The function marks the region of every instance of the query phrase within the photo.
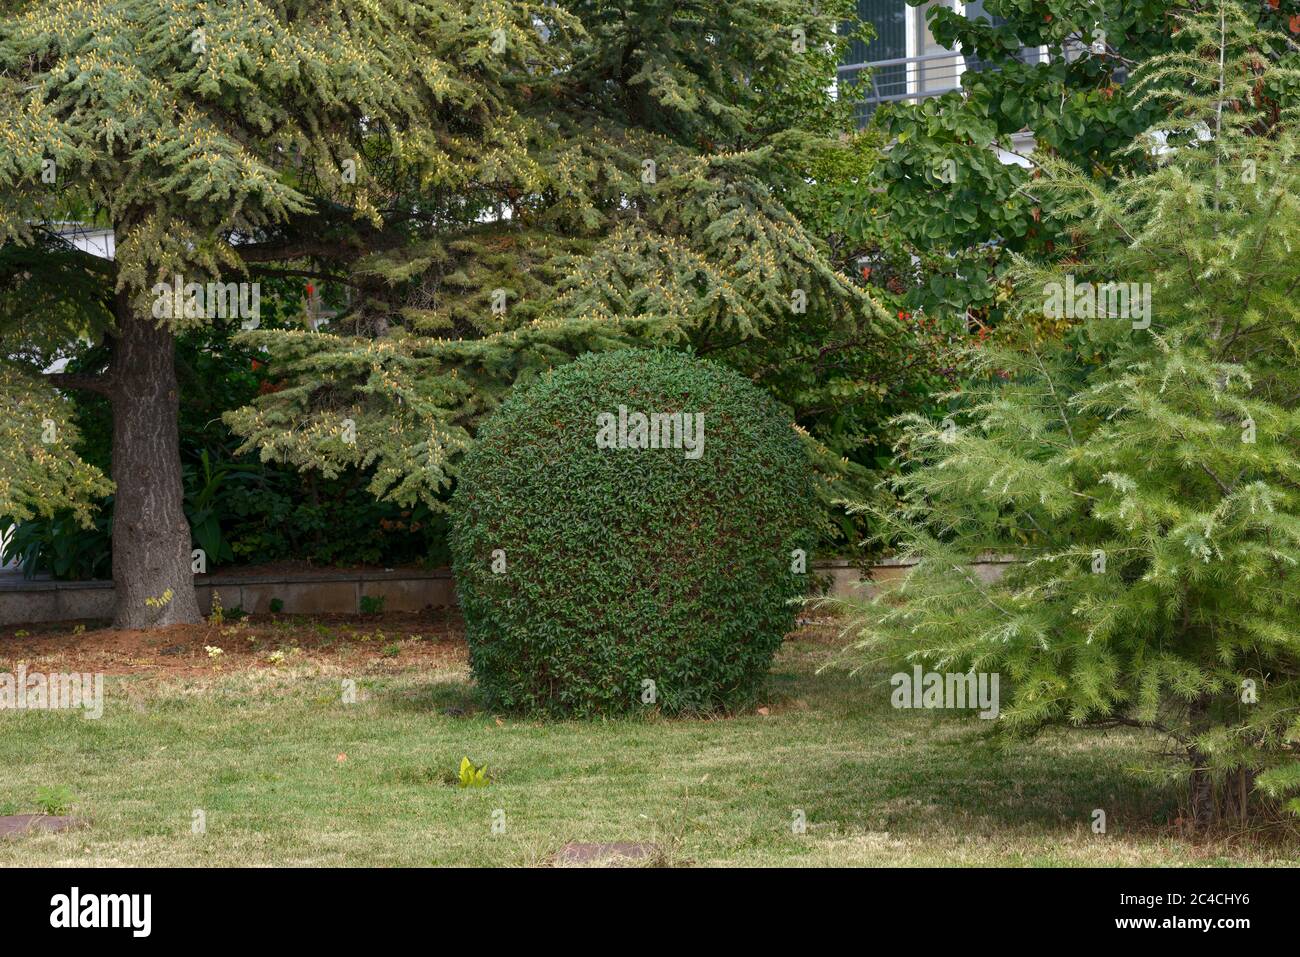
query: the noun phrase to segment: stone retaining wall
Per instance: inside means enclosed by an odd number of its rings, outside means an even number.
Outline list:
[[[358,613],[362,597],[384,598],[384,611],[418,611],[430,606],[443,607],[456,603],[450,570],[344,571],[323,569],[319,572],[295,573],[273,576],[212,575],[195,577],[197,605],[204,613],[211,607],[213,591],[218,592],[223,609],[241,608],[248,613],[268,613],[273,599],[283,602],[282,611],[289,614]],[[28,581],[12,574],[0,579],[0,626],[49,621],[111,618],[115,591],[111,581],[72,582]]]
[[[450,569],[423,570],[361,571],[323,569],[317,572],[288,573],[277,576],[208,575],[195,577],[198,606],[205,613],[211,606],[213,591],[219,592],[223,609],[241,608],[247,613],[269,613],[272,600],[280,599],[284,614],[358,613],[362,597],[384,598],[384,611],[418,611],[428,607],[447,607],[457,602]],[[0,576],[0,626],[80,619],[108,619],[112,614],[114,591],[111,581],[71,582],[29,581],[12,572]],[[855,594],[863,579],[862,572],[846,560],[814,562],[813,573],[830,579],[830,594],[844,598]],[[895,561],[886,560],[870,567],[869,577],[877,582],[901,577],[911,566]],[[973,572],[986,581],[999,577],[1011,559],[992,557],[972,565]]]

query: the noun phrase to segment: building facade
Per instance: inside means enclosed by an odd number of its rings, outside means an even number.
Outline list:
[[[966,71],[983,69],[979,59],[942,46],[933,38],[926,15],[932,7],[945,6],[973,20],[983,17],[996,25],[1004,20],[985,12],[983,0],[962,3],[957,0],[931,0],[919,6],[910,6],[903,0],[857,0],[858,17],[874,26],[875,37],[868,43],[854,41],[850,44],[838,69],[838,80],[843,84],[864,81],[855,95],[861,99],[856,113],[863,124],[880,103],[896,101],[915,101],[961,88],[961,77]],[[1045,50],[1027,46],[1020,54],[1025,63],[1036,63],[1045,58]]]

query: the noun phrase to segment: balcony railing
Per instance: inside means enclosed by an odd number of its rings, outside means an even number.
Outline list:
[[[842,65],[837,70],[841,81],[855,81],[861,72],[867,71],[867,80],[856,87],[855,96],[862,97],[857,102],[855,113],[858,125],[865,124],[880,103],[899,101],[917,101],[959,89],[962,71],[969,68],[960,52],[943,51],[939,53]]]
[[[960,52],[947,50],[937,53],[840,65],[836,73],[841,82],[854,82],[862,71],[869,73],[866,81],[856,87],[855,95],[860,97],[857,110],[860,121],[864,122],[880,103],[898,101],[917,101],[961,89],[961,77],[964,72],[975,72],[993,67],[973,56],[967,57]],[[1026,47],[1018,57],[1027,64],[1040,62],[1041,56],[1038,48]]]
[[[967,67],[962,53],[945,51],[940,53],[840,65],[837,72],[841,80],[854,81],[862,71],[868,70],[868,81],[857,88],[859,93],[865,94],[862,103],[872,108],[882,102],[923,99],[960,88],[960,76]]]

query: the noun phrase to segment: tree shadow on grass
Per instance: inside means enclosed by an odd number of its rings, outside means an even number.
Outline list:
[[[935,710],[896,709],[892,703],[891,674],[904,668],[896,662],[879,659],[856,673],[837,665],[817,671],[829,658],[810,645],[789,646],[773,670],[770,686],[779,702],[798,700],[811,704],[805,747],[800,747],[803,774],[812,774],[819,784],[815,801],[809,797],[808,818],[820,812],[850,828],[916,834],[947,827],[978,832],[1058,832],[1090,827],[1095,809],[1106,812],[1108,829],[1148,830],[1164,828],[1176,815],[1179,791],[1133,769],[1150,767],[1162,742],[1157,735],[1133,730],[1050,729],[1036,738],[998,747],[989,721]],[[819,748],[820,728],[827,721],[845,724],[856,742],[848,757],[839,746],[828,753]]]
[[[375,698],[385,705],[399,711],[437,714],[449,717],[464,717],[483,712],[483,707],[473,683],[458,681],[441,681],[409,687],[387,689],[376,694]]]
[[[809,810],[810,817],[820,809],[846,827],[913,835],[946,828],[976,834],[1077,832],[1078,828],[1090,829],[1096,809],[1105,811],[1108,832],[1157,830],[1167,825],[1177,811],[1178,789],[1144,780],[1132,771],[1147,760],[1152,742],[1124,733],[1076,731],[1054,733],[999,749],[983,731],[961,729],[957,723],[931,719],[931,728],[917,728],[902,745],[859,759],[829,761],[819,775],[826,784]]]

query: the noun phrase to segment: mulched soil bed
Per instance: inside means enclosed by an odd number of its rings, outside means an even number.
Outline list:
[[[30,671],[37,662],[44,671],[172,675],[210,674],[218,667],[224,670],[274,667],[310,659],[326,659],[339,664],[368,660],[404,668],[424,662],[446,664],[466,659],[461,621],[456,611],[428,610],[414,613],[290,615],[259,615],[220,624],[179,625],[149,631],[113,630],[101,622],[61,622],[0,629],[0,671],[12,671],[18,662],[26,662]],[[214,659],[207,648],[220,648],[223,652]]]
[[[117,631],[102,621],[62,622],[0,628],[0,672],[13,672],[21,661],[30,671],[99,673],[113,675],[191,676],[319,662],[349,667],[396,671],[419,666],[464,666],[469,658],[458,609],[428,609],[421,612],[387,612],[378,614],[258,615],[219,624],[180,625],[148,631]],[[796,633],[802,641],[830,645],[843,644],[844,636],[835,620],[821,614],[800,619]],[[213,658],[208,648],[221,648],[221,654]]]

